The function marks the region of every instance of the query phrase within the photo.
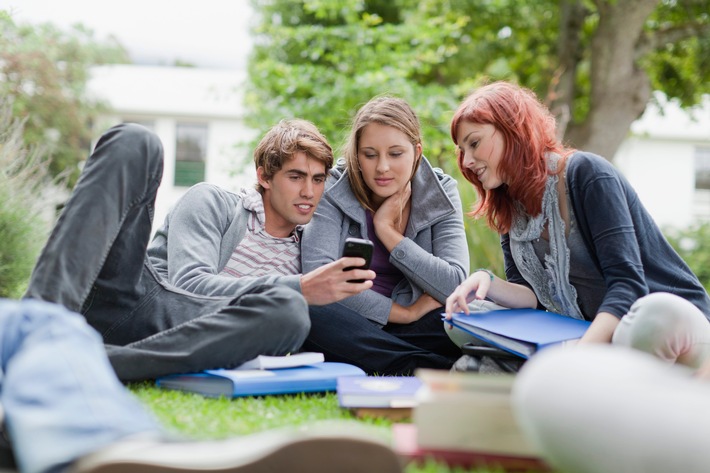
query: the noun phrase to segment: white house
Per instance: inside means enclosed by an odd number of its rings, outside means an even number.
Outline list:
[[[160,137],[163,144],[165,157],[163,180],[157,197],[154,227],[160,224],[168,210],[191,185],[201,181],[207,181],[232,190],[253,184],[255,176],[248,144],[255,134],[243,124],[243,88],[246,77],[245,72],[230,70],[128,65],[112,65],[93,68],[88,90],[95,96],[105,101],[114,112],[103,117],[96,127],[97,135],[112,125],[124,122],[135,122],[150,128]]]
[[[100,124],[101,129],[125,121],[138,122],[154,130],[163,141],[165,153],[165,171],[156,206],[156,225],[162,222],[166,212],[191,184],[204,180],[234,190],[253,184],[255,176],[249,146],[245,146],[255,135],[243,124],[243,87],[247,73],[239,71],[127,65],[99,66],[93,70],[90,91],[108,102],[115,112]],[[641,119],[633,124],[630,135],[620,148],[614,161],[638,192],[643,203],[662,227],[685,227],[701,220],[710,220],[710,97],[706,97],[704,105],[691,113],[684,112],[674,103],[668,103],[659,97],[664,112],[651,104]]]
[[[660,94],[657,98],[661,106],[649,105],[643,116],[632,125],[630,135],[624,142],[616,154],[614,162],[636,189],[642,201],[659,224],[664,227],[684,228],[697,223],[710,220],[710,96],[706,96],[702,105],[689,112],[681,109],[677,103],[668,101]]]

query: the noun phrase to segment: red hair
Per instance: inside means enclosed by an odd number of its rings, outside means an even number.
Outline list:
[[[457,163],[463,175],[477,190],[479,198],[475,208],[468,215],[475,218],[485,215],[489,226],[502,235],[510,230],[513,217],[520,205],[528,215],[535,216],[541,213],[543,196],[548,173],[546,154],[555,152],[565,158],[574,150],[566,148],[556,136],[556,120],[550,112],[530,90],[508,82],[495,82],[477,89],[462,102],[454,114],[451,124],[451,137],[458,146],[457,131],[462,122],[491,125],[503,135],[504,147],[497,171],[504,184],[494,189],[486,191],[475,174],[463,166],[463,154],[457,146]],[[564,158],[558,165],[558,171],[564,169]]]

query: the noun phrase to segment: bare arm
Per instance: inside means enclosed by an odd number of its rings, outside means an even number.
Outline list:
[[[406,307],[396,303],[393,303],[389,316],[388,323],[406,324],[414,322],[418,320],[424,315],[441,306],[441,304],[435,299],[427,294],[423,294],[415,303],[410,306]]]
[[[607,312],[601,312],[596,315],[594,320],[578,343],[611,343],[612,337],[615,330],[619,323],[619,318]]]
[[[447,298],[445,311],[448,318],[453,312],[460,311],[468,313],[468,302],[475,299],[481,300],[487,297],[500,305],[510,308],[537,308],[537,299],[533,291],[525,286],[508,282],[496,277],[491,278],[488,272],[479,270],[473,273]]]

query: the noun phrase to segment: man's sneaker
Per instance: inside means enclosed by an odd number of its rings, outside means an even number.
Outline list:
[[[361,472],[398,473],[403,469],[395,452],[386,444],[363,432],[356,432],[361,427],[346,423],[338,427],[331,427],[327,429],[278,430],[220,441],[178,442],[139,440],[125,440],[82,458],[73,465],[71,473],[175,473],[198,472],[223,473],[334,473],[357,473]]]

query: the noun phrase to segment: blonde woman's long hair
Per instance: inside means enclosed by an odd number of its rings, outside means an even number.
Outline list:
[[[366,126],[373,123],[394,127],[405,134],[415,149],[417,144],[421,144],[421,127],[417,115],[408,103],[400,98],[389,96],[379,96],[372,99],[361,107],[353,119],[350,133],[341,151],[345,159],[350,185],[357,199],[363,207],[374,212],[375,208],[372,197],[372,192],[365,183],[361,173],[358,159],[359,143],[363,131]],[[410,178],[414,176],[419,166],[422,156],[421,151],[415,158]]]

